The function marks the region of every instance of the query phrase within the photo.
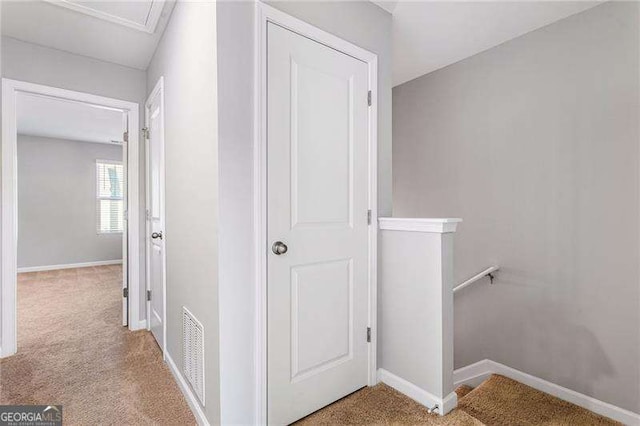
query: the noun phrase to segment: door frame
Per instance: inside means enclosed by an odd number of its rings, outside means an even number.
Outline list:
[[[128,329],[133,330],[145,328],[145,321],[139,318],[140,261],[139,184],[139,107],[137,103],[80,92],[21,81],[2,78],[2,98],[1,187],[2,193],[0,202],[2,214],[0,229],[1,233],[0,284],[1,327],[0,332],[0,357],[5,357],[15,354],[17,350],[17,182],[17,97],[19,93],[55,98],[65,101],[82,103],[104,108],[122,111],[128,123],[128,142],[125,142],[127,156],[123,155],[127,173],[126,197],[127,201],[126,220],[126,238],[123,238],[123,260],[127,274],[122,274],[129,291],[128,303],[123,297],[123,312],[128,312]]]
[[[159,93],[160,97],[161,113],[160,120],[162,144],[161,175],[161,201],[160,209],[163,220],[166,220],[165,213],[165,106],[164,77],[161,75],[153,89],[145,101],[144,110],[145,129],[149,130],[149,106],[150,100]],[[150,208],[151,200],[149,187],[150,181],[150,160],[149,139],[144,135],[146,176],[145,183],[146,201],[145,212],[145,230],[146,236],[145,240],[146,256],[145,260],[146,282],[146,290],[151,291],[150,266],[151,241],[150,212]],[[163,308],[162,320],[163,324],[163,341],[161,348],[164,360],[166,360],[166,340],[167,336],[166,313],[166,223],[163,223],[163,249],[162,253],[163,263],[162,286]],[[151,330],[151,302],[147,299],[146,308],[147,330]]]
[[[377,326],[376,322],[377,302],[377,124],[378,59],[377,55],[263,3],[256,1],[255,18],[254,97],[255,101],[254,120],[254,228],[255,232],[254,251],[256,296],[255,303],[255,372],[256,376],[255,389],[255,424],[267,424],[267,395],[268,391],[267,372],[267,259],[268,252],[267,231],[267,40],[267,28],[269,23],[273,23],[291,31],[362,61],[368,65],[369,87],[371,91],[371,104],[368,110],[369,170],[369,208],[371,212],[371,223],[369,227],[369,244],[368,267],[369,275],[368,298],[369,305],[368,324],[372,331],[368,359],[368,386],[377,384]]]

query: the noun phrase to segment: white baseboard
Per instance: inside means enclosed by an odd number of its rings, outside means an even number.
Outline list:
[[[384,369],[377,369],[378,381],[384,383],[423,405],[429,408],[433,408],[436,404],[440,408],[436,411],[441,415],[447,414],[457,406],[457,395],[453,392],[444,398],[440,398],[430,393],[400,377]]]
[[[195,395],[181,373],[169,354],[165,350],[165,359],[179,387],[186,399],[188,404],[196,419],[197,423],[201,426],[208,426],[210,425]]]
[[[135,326],[131,327],[130,328],[130,329],[135,331],[138,330],[146,330],[147,328],[147,323],[146,319],[144,320],[139,320]]]
[[[0,348],[0,359],[5,358],[11,357],[12,356],[16,354],[16,352],[15,351],[11,353],[5,353],[3,352],[1,346]]]
[[[98,261],[79,263],[68,264],[54,265],[49,265],[17,268],[17,273],[32,272],[46,271],[53,270],[66,269],[88,267],[95,266],[99,266],[121,264],[123,263],[122,259],[114,260]]]
[[[456,387],[465,384],[475,387],[492,374],[499,374],[561,399],[622,423],[635,426],[640,425],[640,414],[635,413],[566,388],[491,360],[486,359],[454,371],[454,383]]]
[[[492,361],[486,359],[453,371],[453,376],[454,384],[454,388],[464,385],[475,387],[479,385],[493,373],[492,368]]]

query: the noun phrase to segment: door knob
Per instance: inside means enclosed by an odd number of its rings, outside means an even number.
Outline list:
[[[288,249],[287,245],[280,241],[278,241],[272,244],[272,252],[277,255],[281,255],[287,252],[289,250]]]
[[[160,232],[154,232],[151,234],[151,238],[154,239],[163,239],[163,235],[161,230]]]

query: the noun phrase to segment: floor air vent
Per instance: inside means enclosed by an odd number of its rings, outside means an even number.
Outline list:
[[[203,406],[205,403],[204,394],[204,345],[203,326],[189,311],[186,307],[183,307],[183,373],[186,379],[189,383]]]

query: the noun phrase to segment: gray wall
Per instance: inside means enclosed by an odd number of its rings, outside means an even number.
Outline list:
[[[146,94],[146,72],[139,70],[20,41],[12,38],[2,37],[1,45],[2,67],[2,77],[109,97],[138,103],[143,107]],[[140,293],[139,320],[144,320],[146,313],[145,288],[145,220],[145,169],[144,144],[140,143],[139,185],[140,205],[140,244],[141,250],[139,258],[140,266]],[[140,119],[144,118],[141,106]]]
[[[220,178],[220,245],[226,249],[220,252],[220,357],[221,417],[224,424],[252,424],[255,414],[255,363],[253,358],[255,329],[255,285],[252,248],[253,240],[253,116],[254,4],[249,2],[218,1],[218,86]],[[272,6],[377,54],[379,62],[378,110],[379,200],[380,215],[389,215],[391,209],[391,15],[372,3],[364,1],[338,2],[267,2]]]
[[[18,135],[18,267],[56,265],[122,259],[122,234],[97,234],[96,159],[122,161],[122,146],[64,140],[22,135]]]
[[[394,216],[463,217],[456,239],[455,277],[457,283],[494,263],[502,267],[494,286],[482,282],[455,295],[455,366],[460,367],[487,358],[632,411],[640,412],[640,393],[639,182],[639,5],[635,2],[610,2],[553,24],[448,67],[393,88]]]
[[[216,2],[178,2],[148,70],[148,92],[150,93],[159,78],[164,75],[165,101],[165,166],[166,186],[165,190],[166,228],[166,294],[167,352],[177,366],[182,366],[182,307],[186,306],[201,322],[204,328],[206,405],[203,409],[211,425],[219,423],[218,267],[218,146],[216,74]]]
[[[144,71],[131,68],[29,43],[3,36],[2,41],[2,71],[3,77],[62,88],[134,102],[143,102],[145,97],[146,76]]]

